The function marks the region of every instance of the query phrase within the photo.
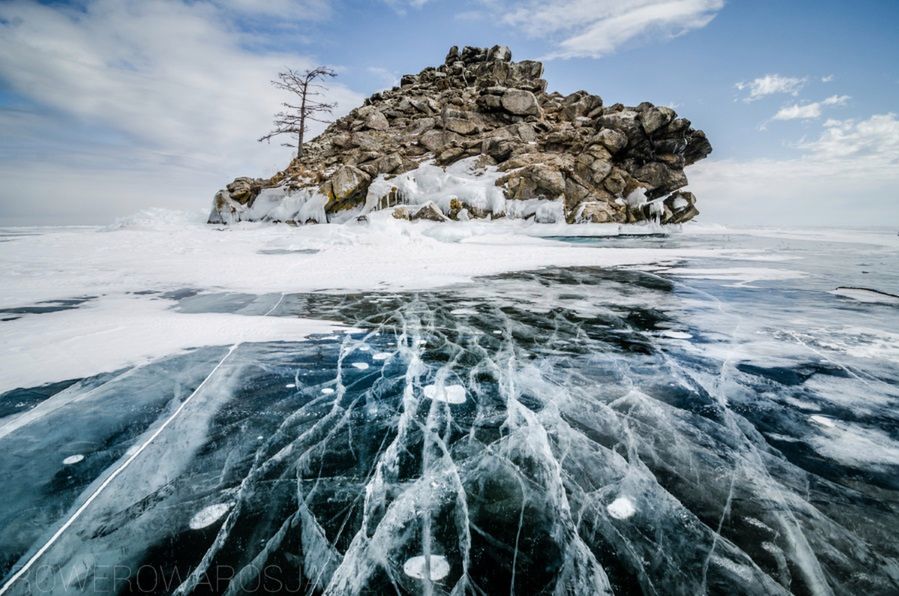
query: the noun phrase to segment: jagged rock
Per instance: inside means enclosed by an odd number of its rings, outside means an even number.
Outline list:
[[[608,223],[613,222],[619,219],[619,213],[624,209],[620,206],[606,201],[588,201],[581,204],[574,218],[576,223]]]
[[[361,106],[331,124],[323,133],[305,144],[303,155],[269,179],[238,178],[215,194],[210,223],[229,223],[260,213],[252,207],[263,189],[279,187],[287,194],[301,191],[305,200],[327,196],[326,213],[356,208],[361,215],[370,183],[411,171],[430,160],[444,167],[468,157],[476,157],[477,168],[495,168],[503,174],[496,182],[507,199],[562,199],[565,220],[627,222],[652,219],[667,223],[681,223],[697,215],[694,195],[680,190],[688,183],[683,169],[708,155],[713,150],[705,134],[669,108],[645,102],[631,108],[622,104],[604,105],[602,97],[584,90],[569,94],[547,93],[541,62],[527,60],[514,62],[507,46],[483,47],[450,48],[443,64],[401,77],[400,86],[373,94]],[[455,200],[448,212],[451,220],[502,215]],[[396,217],[412,218],[420,209],[411,205],[394,211]],[[434,204],[421,212],[421,217],[446,218]],[[625,198],[635,193],[644,198],[643,203],[625,206]],[[393,197],[377,207],[390,209],[400,201],[396,190]],[[309,219],[298,211],[295,220]]]
[[[241,177],[236,179],[231,183],[225,186],[232,200],[242,205],[246,205],[252,201],[261,189],[261,185],[255,180],[247,177]]]
[[[445,129],[462,135],[469,135],[477,132],[479,128],[476,122],[465,118],[448,118],[444,120],[443,125]]]
[[[436,221],[440,222],[448,219],[434,202],[429,201],[410,213],[409,219],[413,221],[422,220]]]
[[[360,169],[350,165],[344,165],[337,169],[330,179],[322,185],[320,190],[328,199],[326,206],[327,212],[334,212],[351,205],[355,201],[364,200],[371,177]]]
[[[519,89],[507,89],[502,96],[501,103],[504,110],[516,115],[537,115],[539,112],[539,105],[536,98],[532,92]]]
[[[507,46],[495,45],[487,52],[487,60],[489,61],[510,62],[512,57],[511,50]]]
[[[694,193],[683,191],[674,192],[663,201],[666,208],[665,217],[662,218],[662,223],[667,223],[676,224],[688,221],[700,213],[695,206],[696,199]]]
[[[641,120],[644,131],[647,135],[651,135],[673,120],[674,116],[674,111],[666,107],[653,107],[648,109],[641,114]]]
[[[389,129],[389,122],[382,112],[373,106],[365,106],[358,110],[358,115],[364,119],[364,127],[368,129],[382,131]]]
[[[507,197],[515,199],[522,199],[540,197],[554,199],[566,192],[566,180],[560,171],[548,164],[537,163],[522,167],[499,179],[498,183],[505,184]]]
[[[609,128],[600,131],[594,138],[595,141],[603,145],[610,153],[615,154],[624,149],[627,144],[627,137],[622,133],[616,130]]]

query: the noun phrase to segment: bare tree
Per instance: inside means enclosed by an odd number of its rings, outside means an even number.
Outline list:
[[[270,82],[277,88],[289,92],[297,96],[300,105],[294,105],[287,102],[282,103],[284,110],[274,115],[274,129],[257,140],[269,142],[275,136],[285,134],[297,135],[296,145],[289,143],[281,143],[287,147],[296,147],[298,158],[303,156],[304,137],[310,121],[326,123],[330,120],[322,119],[319,115],[330,114],[337,103],[328,103],[318,100],[328,89],[318,81],[335,77],[337,73],[324,65],[301,72],[290,69],[278,74],[278,79]]]

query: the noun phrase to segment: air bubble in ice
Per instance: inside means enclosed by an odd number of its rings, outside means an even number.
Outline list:
[[[466,393],[465,388],[461,385],[446,385],[440,389],[435,385],[428,385],[423,388],[423,393],[426,398],[452,404],[460,404],[466,402]]]
[[[387,352],[379,352],[373,355],[373,359],[377,361],[381,361],[385,360],[389,358],[391,354]]]
[[[436,555],[430,555],[430,579],[433,581],[439,581],[448,575],[450,570],[450,566],[447,560],[444,556]],[[406,561],[403,566],[404,573],[408,576],[417,579],[424,579],[426,572],[425,566],[426,561],[425,556],[419,555],[411,558]]]
[[[203,508],[192,517],[189,523],[189,527],[194,530],[201,529],[210,526],[223,516],[231,507],[231,503],[218,503]]]
[[[81,462],[84,458],[84,454],[76,454],[67,457],[61,462],[65,465],[72,465]]]
[[[352,366],[360,370],[365,370],[369,368],[369,364],[368,364],[364,362],[354,362],[353,361]]]
[[[660,335],[668,338],[677,339],[691,339],[692,335],[689,333],[681,331],[665,330],[660,333]]]
[[[612,518],[624,520],[633,516],[636,510],[631,500],[626,497],[618,497],[607,506],[607,511]]]
[[[835,428],[835,423],[831,419],[823,416],[817,415],[810,416],[810,420],[815,423],[827,428]]]
[[[284,385],[286,388],[291,389],[296,387],[296,384],[292,383]]]
[[[330,395],[334,393],[335,392],[334,388],[326,387],[321,389],[321,393],[325,395]]]

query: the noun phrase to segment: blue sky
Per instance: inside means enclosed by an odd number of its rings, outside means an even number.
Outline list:
[[[544,59],[549,89],[567,92],[585,88],[610,102],[670,104],[708,133],[715,149],[711,158],[687,171],[706,223],[783,225],[899,225],[899,33],[899,2],[874,2],[730,0],[413,0],[354,2],[346,0],[85,0],[73,2],[0,1],[0,224],[104,223],[146,207],[198,209],[207,207],[215,190],[237,175],[270,175],[289,161],[289,149],[257,143],[281,97],[267,83],[281,68],[331,64],[341,73],[331,92],[345,112],[371,92],[394,84],[402,74],[440,63],[450,45],[510,45],[515,59]]]

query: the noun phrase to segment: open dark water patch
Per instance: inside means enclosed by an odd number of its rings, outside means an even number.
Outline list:
[[[25,306],[0,308],[0,314],[24,315],[27,314],[43,314],[75,309],[79,307],[83,304],[96,298],[96,296],[82,296],[73,298],[42,301],[33,305]]]
[[[39,585],[55,592],[238,594],[268,591],[340,594],[408,593],[737,594],[895,593],[899,588],[897,492],[897,363],[865,352],[878,338],[861,311],[835,311],[836,299],[805,306],[820,328],[795,319],[797,297],[818,294],[795,287],[737,288],[634,271],[574,268],[504,275],[433,292],[273,295],[186,293],[177,298],[183,312],[233,312],[336,320],[362,330],[284,342],[201,349],[87,384],[84,380],[36,402],[31,419],[0,436],[1,472],[17,481],[0,506],[2,571],[12,574],[135,449],[143,449],[10,589],[21,594]],[[172,422],[148,443],[166,419]]]

